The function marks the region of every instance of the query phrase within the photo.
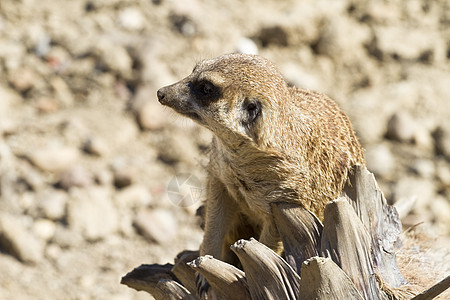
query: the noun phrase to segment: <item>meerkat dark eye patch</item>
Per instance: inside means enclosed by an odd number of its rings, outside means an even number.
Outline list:
[[[209,81],[207,80],[201,80],[192,83],[191,86],[192,91],[195,96],[195,97],[199,99],[201,103],[206,104],[217,100],[222,97],[221,89]]]
[[[246,99],[243,104],[243,108],[245,116],[244,116],[243,120],[243,124],[248,127],[252,125],[261,114],[262,108],[261,102],[256,99]]]

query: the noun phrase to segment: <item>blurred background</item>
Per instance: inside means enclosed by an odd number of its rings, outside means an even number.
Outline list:
[[[357,0],[249,1],[177,0],[0,0],[0,271],[0,299],[149,299],[148,295],[119,285],[120,277],[140,264],[173,262],[173,257],[183,249],[198,249],[202,234],[194,213],[200,202],[210,133],[158,104],[156,97],[157,89],[187,76],[198,60],[232,52],[259,53],[277,64],[288,82],[299,87],[320,91],[335,99],[349,116],[366,151],[367,163],[390,203],[398,202],[408,213],[403,219],[405,229],[416,224],[432,239],[431,248],[411,247],[419,266],[428,266],[441,275],[450,271],[449,239],[450,231],[450,2],[446,0],[371,1]]]

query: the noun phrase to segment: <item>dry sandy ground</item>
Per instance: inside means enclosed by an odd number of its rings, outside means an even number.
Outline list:
[[[324,92],[336,100],[350,117],[365,149],[369,168],[374,173],[389,201],[396,202],[416,197],[415,205],[403,221],[406,227],[422,222],[417,228],[429,238],[428,243],[406,242],[401,259],[411,272],[411,282],[426,284],[450,272],[449,236],[450,228],[450,4],[447,0],[371,1],[348,0],[332,1],[261,1],[161,0],[78,0],[66,1],[38,0],[0,0],[0,270],[0,299],[149,299],[148,295],[131,290],[119,284],[120,277],[142,263],[170,263],[176,253],[184,249],[197,249],[203,235],[193,214],[201,199],[202,179],[210,133],[160,106],[155,95],[157,89],[189,74],[197,60],[235,51],[258,53],[274,61],[291,84]],[[182,193],[194,191],[189,203],[178,203],[175,179],[188,178],[180,174],[194,175],[183,187]]]

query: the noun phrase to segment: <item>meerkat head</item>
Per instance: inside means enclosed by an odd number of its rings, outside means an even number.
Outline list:
[[[253,140],[257,143],[264,126],[263,119],[272,117],[279,105],[281,100],[289,96],[286,83],[277,68],[268,60],[256,55],[234,54],[228,54],[214,59],[201,61],[189,76],[174,84],[161,88],[157,93],[160,103],[170,107],[179,113],[192,119],[213,131],[219,138],[229,134],[245,136]]]

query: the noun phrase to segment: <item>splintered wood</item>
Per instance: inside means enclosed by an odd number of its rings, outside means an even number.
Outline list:
[[[396,262],[395,251],[396,243],[401,230],[401,224],[395,208],[388,205],[372,174],[364,166],[356,165],[353,169],[342,196],[328,204],[325,209],[323,224],[309,211],[297,204],[281,202],[271,204],[273,216],[284,246],[284,252],[282,257],[254,239],[237,241],[230,247],[239,259],[242,270],[210,256],[198,257],[198,251],[182,251],[175,260],[175,265],[142,265],[123,277],[121,283],[137,290],[149,292],[156,299],[200,299],[196,287],[196,272],[201,273],[210,284],[210,296],[215,299],[396,299],[410,299],[414,296],[409,291],[407,282],[401,274]],[[448,277],[413,299],[431,299],[446,290],[450,285]]]

